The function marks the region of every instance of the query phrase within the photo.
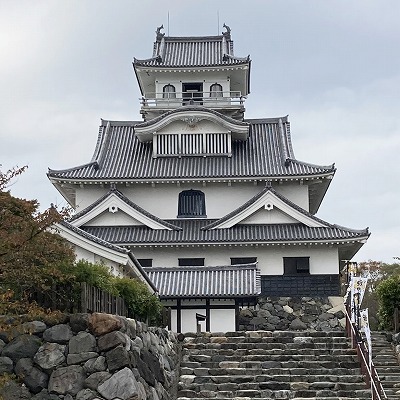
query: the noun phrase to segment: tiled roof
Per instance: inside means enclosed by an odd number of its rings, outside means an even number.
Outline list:
[[[150,279],[137,259],[131,251],[125,247],[121,247],[117,245],[104,240],[85,231],[80,228],[74,226],[66,221],[62,221],[58,223],[58,224],[82,237],[92,242],[125,255],[129,258],[136,267],[143,278],[149,285],[154,291],[157,291],[153,283]],[[57,229],[57,226],[54,227]]]
[[[197,179],[263,179],[273,178],[325,176],[332,175],[335,170],[334,165],[324,166],[318,166],[296,160],[292,149],[288,122],[286,117],[255,120],[247,120],[250,124],[249,140],[241,142],[232,142],[232,156],[193,157],[193,156],[152,158],[152,144],[141,143],[135,135],[134,128],[135,122],[113,122],[103,121],[100,130],[97,145],[91,163],[76,167],[63,170],[48,170],[49,177],[58,180],[67,180],[80,181],[84,180],[99,181],[115,181],[122,180],[129,181]]]
[[[115,251],[123,254],[127,254],[131,252],[127,248],[121,247],[108,241],[106,241],[97,236],[93,235],[86,231],[80,228],[74,226],[68,222],[66,221],[62,221],[58,223],[61,225],[65,228],[77,234],[82,237],[100,245]]]
[[[154,230],[144,226],[93,226],[81,227],[86,231],[109,242],[121,245],[137,245],[202,244],[259,243],[263,244],[274,243],[292,242],[296,243],[333,241],[344,242],[361,240],[369,236],[368,229],[360,230],[354,230],[330,224],[325,227],[309,227],[301,223],[287,224],[238,224],[230,228],[214,229],[207,230],[201,229],[217,220],[203,219],[184,219],[167,221],[181,227],[181,231]]]
[[[153,267],[144,269],[158,290],[161,298],[170,298],[191,297],[189,298],[210,297],[227,298],[256,296],[261,292],[260,281],[260,273],[255,264],[247,264],[243,265],[210,267],[187,267],[157,268]]]
[[[249,56],[244,58],[235,57],[233,53],[233,41],[228,37],[224,35],[219,36],[197,37],[173,37],[165,36],[161,38],[154,43],[154,49],[152,58],[144,60],[134,59],[134,66],[159,67],[182,67],[205,66],[224,66],[246,64],[250,62]]]
[[[182,228],[167,222],[155,216],[142,208],[135,203],[130,200],[125,196],[117,189],[112,189],[89,206],[84,209],[73,216],[69,220],[70,222],[74,221],[78,219],[89,212],[93,209],[100,204],[111,195],[114,194],[132,208],[149,218],[158,223],[166,227],[167,228],[181,230]]]

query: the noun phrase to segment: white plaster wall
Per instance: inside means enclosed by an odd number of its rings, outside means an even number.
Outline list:
[[[309,212],[309,193],[307,184],[300,185],[299,182],[291,182],[293,183],[274,184],[273,187],[277,192],[281,194],[294,203]]]
[[[108,211],[108,209],[99,215],[83,225],[88,226],[105,226],[124,225],[122,226],[131,225],[144,225],[141,222],[133,218],[124,212],[120,210],[114,213]]]
[[[95,261],[94,254],[91,252],[90,252],[87,250],[77,246],[74,246],[75,254],[76,256],[76,260],[81,260],[81,259],[94,263]]]
[[[271,210],[267,210],[263,207],[254,213],[240,222],[240,224],[269,224],[290,223],[294,223],[298,222],[298,221],[284,213],[276,207]]]
[[[201,74],[197,73],[196,74],[190,73],[181,73],[165,72],[158,76],[155,82],[156,92],[159,93],[159,97],[162,97],[163,87],[168,84],[175,86],[177,97],[181,97],[182,87],[182,83],[203,83],[203,92],[210,92],[210,86],[215,83],[219,83],[223,87],[223,91],[230,91],[230,82],[228,77],[230,73],[229,71],[208,71]]]
[[[205,258],[205,265],[212,266],[230,265],[230,258],[243,257],[257,257],[258,265],[262,275],[278,275],[283,274],[283,257],[310,257],[310,274],[337,274],[339,271],[338,248],[336,246],[330,247],[326,245],[307,246],[295,245],[289,246],[247,246],[237,247],[233,246],[204,248],[200,247],[189,248],[154,248],[150,249],[138,248],[132,249],[137,258],[149,258],[153,259],[153,266],[160,267],[171,267],[178,266],[178,258]]]
[[[99,256],[81,247],[75,245],[74,248],[76,256],[76,260],[85,260],[92,263],[104,264],[105,266],[109,267],[111,273],[115,276],[123,277],[123,267],[117,263]]]
[[[226,133],[230,132],[229,130],[220,125],[208,120],[203,119],[199,123],[192,127],[189,126],[186,122],[182,121],[174,121],[169,124],[158,131],[158,133],[165,134],[188,133]]]
[[[177,217],[179,193],[184,190],[194,189],[195,190],[201,190],[205,195],[207,218],[220,218],[239,207],[246,202],[256,194],[261,191],[263,187],[256,186],[252,183],[234,184],[229,187],[227,183],[209,184],[205,186],[201,183],[184,183],[179,186],[176,184],[160,184],[154,186],[148,185],[138,185],[120,188],[121,192],[131,200],[149,212],[163,219],[174,219]]]
[[[207,218],[220,218],[239,207],[259,192],[264,188],[263,184],[255,185],[252,183],[234,183],[230,186],[226,183],[207,183],[205,187],[202,183],[183,183],[179,186],[176,184],[159,183],[154,187],[148,184],[132,185],[128,187],[121,185],[117,187],[121,192],[131,200],[149,212],[163,219],[174,219],[177,215],[179,193],[184,190],[193,189],[200,190],[205,193]],[[280,193],[296,204],[307,210],[309,209],[308,204],[308,189],[307,185],[293,184],[289,185],[278,185],[274,188]],[[97,185],[89,186],[83,188],[78,188],[76,194],[77,213],[87,207],[109,191],[109,187],[101,188]]]
[[[235,331],[235,309],[210,309],[210,332],[220,332]],[[200,308],[191,310],[187,309],[182,310],[181,330],[183,333],[188,332],[197,332],[196,313],[206,315],[206,310]],[[171,331],[177,331],[177,310],[171,310]],[[199,306],[200,305],[205,305],[205,300],[193,300],[191,301],[183,301],[182,305],[188,306],[193,305]],[[234,305],[234,301],[230,300],[214,300],[210,302],[213,305]],[[206,331],[206,321],[200,322],[202,332]],[[167,307],[173,304],[170,302],[162,302]]]
[[[203,315],[207,314],[205,309],[192,309],[194,310],[187,309],[183,309],[182,312],[182,321],[181,330],[183,333],[186,332],[196,332],[197,329],[196,324],[196,313],[198,313]],[[205,322],[204,320],[201,324],[203,333],[205,330]]]
[[[210,332],[232,332],[236,331],[235,320],[235,309],[212,309],[210,316]]]
[[[83,188],[76,188],[76,213],[84,209],[92,204],[105,194],[111,189],[108,187],[101,188],[99,185],[88,185]]]

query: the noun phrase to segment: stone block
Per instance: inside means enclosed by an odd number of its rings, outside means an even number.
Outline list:
[[[79,332],[78,334],[70,339],[68,344],[69,354],[76,354],[84,352],[91,352],[96,351],[96,338],[91,334],[87,332]]]
[[[98,346],[100,351],[106,351],[116,347],[119,345],[121,345],[125,347],[129,343],[130,346],[131,339],[125,334],[119,331],[114,331],[101,336],[98,340]]]
[[[120,345],[104,354],[105,355],[109,371],[112,372],[122,368],[125,367],[129,366],[131,363],[131,359],[128,352],[124,347]]]
[[[34,362],[43,369],[49,371],[63,364],[66,360],[65,353],[66,346],[61,344],[53,343],[44,343],[38,350],[34,357]]]
[[[39,338],[33,335],[23,334],[15,338],[5,346],[2,352],[2,356],[11,358],[15,362],[22,358],[32,358],[40,347],[41,341]]]
[[[132,371],[128,368],[125,368],[112,375],[109,379],[104,382],[98,387],[98,391],[105,399],[109,400],[116,399],[127,400],[138,396],[138,383]]]
[[[81,331],[85,331],[88,327],[89,319],[89,314],[85,313],[78,313],[74,314],[71,314],[70,319],[70,326],[73,332],[77,333]]]
[[[31,334],[37,334],[42,333],[47,329],[47,325],[44,322],[40,321],[29,321],[31,322],[26,322],[22,324],[22,328],[23,332]]]
[[[49,378],[47,374],[35,367],[34,368],[33,361],[29,358],[20,358],[16,364],[15,371],[17,375],[29,389],[32,393],[39,393],[42,389],[47,388],[47,385]]]
[[[78,354],[68,354],[67,357],[67,365],[80,364],[90,359],[96,358],[100,355],[96,352],[82,352]]]
[[[118,330],[123,327],[122,319],[116,316],[108,314],[94,313],[89,316],[89,328],[90,332],[96,336],[100,336],[113,331]]]
[[[0,356],[0,375],[4,374],[5,373],[12,373],[13,371],[13,362],[11,358],[2,356],[1,358]]]
[[[48,386],[49,393],[54,393],[60,395],[65,395],[69,394],[75,396],[83,387],[85,378],[85,374],[82,367],[77,365],[70,365],[72,366],[62,367],[56,370],[51,374]]]
[[[90,359],[84,363],[83,368],[86,373],[91,374],[95,372],[105,371],[107,367],[106,364],[106,360],[104,356],[98,356],[98,357]]]
[[[59,325],[55,325],[50,328],[46,329],[43,333],[43,339],[48,342],[58,343],[61,344],[65,344],[69,342],[73,335],[73,333],[69,325],[67,324],[57,324]]]
[[[87,388],[94,390],[97,390],[98,386],[102,384],[104,382],[111,377],[110,373],[106,371],[102,371],[100,372],[96,372],[90,375],[85,379],[84,383],[84,387]]]

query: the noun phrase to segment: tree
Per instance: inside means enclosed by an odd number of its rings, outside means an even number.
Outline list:
[[[400,274],[396,274],[398,275],[393,275],[383,280],[378,286],[377,290],[377,294],[379,301],[379,316],[381,327],[385,329],[393,329],[394,316],[394,312],[395,308],[400,308]]]
[[[114,277],[106,266],[95,264],[82,260],[75,262],[75,255],[73,250],[66,240],[54,232],[53,225],[69,215],[69,210],[63,209],[59,212],[52,206],[43,212],[39,212],[39,203],[35,200],[26,200],[13,197],[8,189],[13,179],[24,171],[26,167],[20,168],[16,167],[4,173],[0,172],[0,315],[11,311],[15,313],[24,313],[32,310],[32,301],[38,298],[51,299],[51,307],[61,307],[65,304],[64,300],[77,301],[80,295],[79,284],[85,282],[111,294],[122,297],[133,314],[143,319],[156,322],[160,314],[161,304],[156,296],[152,295],[144,283],[133,279]]]
[[[13,291],[14,299],[22,300],[32,293],[40,291],[43,295],[50,294],[54,285],[67,279],[62,270],[63,265],[70,265],[74,263],[74,252],[67,242],[58,235],[51,231],[52,226],[63,219],[68,214],[68,210],[64,209],[59,212],[52,206],[43,212],[39,212],[39,203],[35,200],[26,200],[14,197],[8,189],[13,179],[24,171],[26,167],[14,168],[4,173],[0,171],[0,289]]]
[[[387,325],[388,321],[387,318],[387,314],[384,310],[386,306],[383,306],[382,300],[378,293],[378,289],[385,280],[393,276],[400,275],[400,264],[397,262],[391,264],[378,261],[369,260],[364,262],[360,262],[358,265],[357,276],[369,277],[368,285],[364,297],[362,305],[363,308],[368,308],[369,312],[369,317],[371,329],[375,330],[381,328],[389,328]],[[393,257],[396,261],[397,257]],[[393,314],[389,317],[392,318]]]

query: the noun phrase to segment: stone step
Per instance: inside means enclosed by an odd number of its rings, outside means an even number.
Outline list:
[[[313,330],[299,331],[288,331],[286,330],[282,331],[276,330],[272,331],[258,330],[253,331],[232,331],[224,332],[201,332],[203,333],[190,332],[184,333],[185,337],[247,337],[269,336],[280,337],[297,336],[324,337],[328,337],[337,336],[346,337],[346,332],[342,330],[332,331],[317,331]]]
[[[276,376],[280,375],[284,376],[291,375],[308,375],[312,376],[324,374],[325,375],[341,376],[352,375],[356,376],[360,374],[360,370],[358,367],[353,369],[346,368],[324,369],[293,368],[283,368],[277,367],[264,369],[251,365],[246,367],[230,368],[217,368],[213,369],[205,368],[195,368],[181,367],[181,375],[194,375],[198,376],[209,375],[215,376],[222,375],[263,375]]]
[[[294,368],[322,369],[350,368],[359,368],[359,363],[355,360],[347,360],[343,361],[340,359],[330,361],[308,360],[273,361],[265,357],[260,357],[257,359],[242,361],[234,361],[239,363],[238,368],[262,368],[262,364],[264,364],[264,369],[268,369],[269,366],[274,367],[295,369]],[[190,362],[181,361],[181,367],[200,367],[204,368],[215,369],[220,367],[220,363],[225,360],[220,361],[204,361],[195,365]]]
[[[360,390],[365,390],[366,388],[365,382],[334,382],[325,380],[312,382],[296,381],[292,382],[280,381],[265,379],[265,378],[259,381],[255,381],[253,376],[238,376],[232,379],[232,376],[226,377],[204,377],[196,377],[191,384],[186,381],[181,382],[179,389],[194,390],[192,391],[198,392],[204,389],[215,391],[228,390],[234,391],[243,390],[300,390],[345,390],[349,391]]]
[[[276,352],[272,351],[260,352],[255,351],[250,354],[246,353],[242,354],[234,352],[233,355],[221,354],[217,351],[211,352],[183,352],[183,361],[195,361],[199,362],[222,361],[288,361],[292,360],[297,361],[302,361],[315,360],[316,356],[320,361],[329,361],[336,360],[340,357],[341,361],[349,361],[353,360],[357,357],[355,353],[345,354],[341,353],[337,354],[326,354],[326,352],[321,352],[299,353],[291,351],[281,351]],[[380,361],[377,365],[387,366],[389,367],[397,365],[392,361]]]
[[[309,400],[349,400],[360,399],[360,397],[340,397],[336,396],[330,397],[293,397],[279,397],[281,399],[302,400],[306,398]],[[254,397],[218,397],[218,400],[253,400]],[[216,399],[216,397],[196,397],[192,398],[186,397],[178,397],[178,400],[199,400]],[[274,399],[273,397],[257,397],[257,400],[269,400]],[[366,398],[371,398],[371,396],[369,393],[369,397],[363,397]],[[388,399],[391,400],[390,396]],[[276,400],[278,397],[275,397]],[[398,399],[397,398],[392,399]]]
[[[189,399],[226,399],[234,399],[241,400],[250,398],[251,399],[274,399],[313,398],[318,399],[329,398],[337,400],[342,398],[363,399],[371,399],[371,393],[369,389],[357,390],[331,390],[327,389],[313,390],[253,390],[241,390],[233,391],[229,389],[216,391],[208,390],[204,390],[201,392],[197,392],[190,390],[184,390],[178,391],[178,400]]]
[[[217,352],[207,354],[199,353],[194,354],[190,352],[182,356],[182,361],[209,362],[219,362],[224,361],[237,362],[242,361],[276,361],[280,362],[291,361],[311,361],[317,358],[320,361],[334,361],[339,359],[342,361],[352,361],[356,359],[356,354],[344,354],[338,355],[321,353],[323,354],[307,354],[305,353],[301,354],[290,352],[279,352],[278,354],[268,353],[235,354],[231,355],[220,354]],[[396,366],[397,364],[392,361],[381,361],[378,365],[387,366]]]
[[[361,375],[330,375],[326,374],[322,375],[259,375],[252,375],[245,374],[239,375],[207,375],[206,373],[201,375],[181,375],[180,385],[189,385],[207,382],[212,382],[217,384],[230,382],[235,383],[264,382],[280,382],[291,383],[295,382],[312,383],[326,382],[350,384],[360,383],[365,387],[364,377]]]
[[[184,344],[192,343],[193,344],[233,344],[256,343],[297,343],[301,344],[314,343],[348,343],[348,339],[344,337],[298,337],[300,336],[292,337],[290,336],[281,338],[269,336],[267,337],[222,337],[202,337],[184,338]]]
[[[215,354],[231,356],[235,355],[239,356],[251,354],[262,354],[266,355],[275,354],[312,354],[316,355],[333,354],[337,356],[344,355],[356,354],[356,350],[352,349],[347,346],[342,348],[327,348],[315,347],[287,346],[283,345],[279,346],[274,345],[274,346],[269,345],[267,346],[262,346],[254,348],[254,346],[250,346],[246,348],[233,349],[228,347],[217,347],[200,349],[196,347],[190,348],[183,347],[182,354],[194,354],[213,355]]]
[[[192,399],[237,400],[264,399],[336,399],[371,399],[371,393],[365,384],[355,350],[350,347],[344,332],[281,332],[257,331],[221,334],[187,335],[182,345],[182,358],[178,391],[178,400]],[[386,357],[381,357],[383,362],[389,362]]]

